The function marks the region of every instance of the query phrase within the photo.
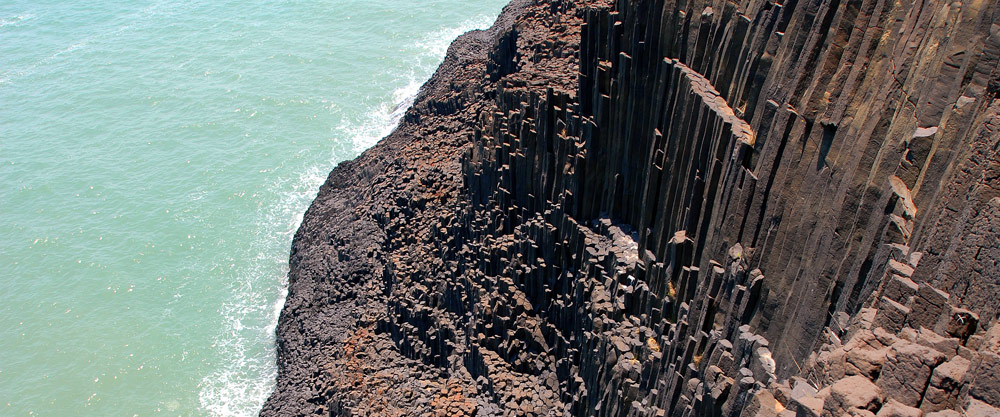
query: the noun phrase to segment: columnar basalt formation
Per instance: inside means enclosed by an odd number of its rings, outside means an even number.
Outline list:
[[[279,384],[260,415],[918,416],[1000,416],[1000,84],[1000,4],[996,0],[939,2],[869,0],[619,1],[523,1],[509,5],[493,28],[460,37],[395,132],[360,158],[337,166],[311,206],[293,243],[288,297],[278,329]]]

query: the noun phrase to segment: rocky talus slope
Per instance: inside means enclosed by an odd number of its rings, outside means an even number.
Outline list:
[[[353,161],[336,167],[307,213],[292,245],[289,294],[277,328],[279,381],[261,416],[338,415],[783,416],[1000,416],[1000,40],[999,0],[926,1],[896,0],[619,0],[514,0],[490,30],[467,33],[452,45],[446,59],[394,133]]]

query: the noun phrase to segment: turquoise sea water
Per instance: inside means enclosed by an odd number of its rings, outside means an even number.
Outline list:
[[[0,416],[85,416],[254,416],[271,390],[274,376],[273,329],[283,300],[288,246],[302,215],[328,171],[338,162],[353,157],[392,129],[403,105],[437,66],[452,38],[469,29],[489,26],[506,0],[363,1],[350,0],[177,1],[11,0],[0,2]]]

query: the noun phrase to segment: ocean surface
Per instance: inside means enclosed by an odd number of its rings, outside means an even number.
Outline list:
[[[179,0],[7,0],[0,3],[0,416],[254,416],[272,389],[275,375],[273,332],[285,293],[288,251],[293,233],[327,173],[339,162],[355,156],[392,130],[406,105],[442,59],[451,40],[468,29],[489,27],[506,0],[286,0],[196,2]]]

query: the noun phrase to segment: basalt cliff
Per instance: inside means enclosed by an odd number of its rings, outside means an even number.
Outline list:
[[[291,249],[288,297],[277,328],[278,382],[261,416],[341,415],[366,416],[817,416],[1000,416],[1000,2],[996,0],[513,0],[491,29],[460,36],[394,133],[356,159],[334,169],[306,214]]]

